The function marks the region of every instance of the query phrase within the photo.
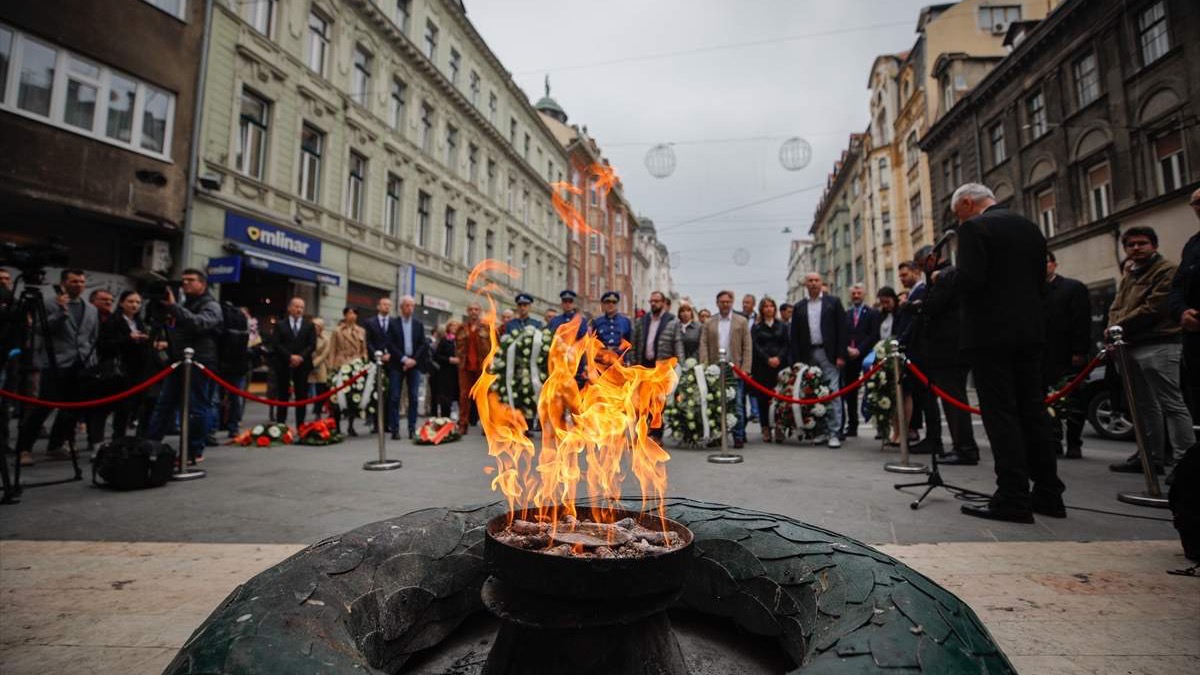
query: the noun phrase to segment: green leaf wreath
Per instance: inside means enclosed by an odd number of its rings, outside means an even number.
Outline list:
[[[874,424],[878,433],[886,438],[890,437],[892,420],[896,410],[894,373],[892,366],[888,361],[895,356],[895,349],[891,340],[886,339],[880,341],[874,348],[876,362],[886,364],[864,384],[863,409],[864,421]]]
[[[787,437],[794,432],[799,440],[807,440],[816,438],[824,433],[825,419],[828,412],[826,404],[818,403],[807,405],[791,403],[777,399],[773,401],[776,427]],[[823,371],[817,366],[811,366],[801,363],[797,363],[781,370],[778,375],[776,391],[782,395],[794,398],[810,399],[828,395],[831,391]],[[797,406],[799,410],[799,419],[797,419]]]
[[[370,371],[364,376],[355,381],[348,387],[340,391],[332,397],[331,402],[338,406],[341,411],[350,411],[351,415],[368,420],[374,419],[377,407],[377,377],[381,375],[374,363],[360,357],[331,372],[329,383],[331,387],[339,387],[364,368],[370,367]],[[386,389],[387,382],[385,378],[384,385]]]
[[[720,436],[721,401],[720,396],[720,368],[716,365],[701,366],[695,358],[689,358],[682,363],[679,380],[663,411],[664,426],[668,428],[672,437],[682,445],[697,446]],[[736,423],[735,405],[736,397],[735,376],[730,369],[726,374],[726,425],[731,430]]]
[[[549,351],[553,334],[549,329],[528,326],[523,329],[502,334],[499,341],[499,349],[488,370],[497,377],[490,389],[499,396],[500,401],[520,411],[527,420],[537,418],[538,395],[547,375]]]

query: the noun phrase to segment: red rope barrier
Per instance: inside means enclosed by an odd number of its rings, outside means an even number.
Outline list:
[[[1060,390],[1047,396],[1044,402],[1048,405],[1052,404],[1070,393],[1081,385],[1089,374],[1099,365],[1106,355],[1106,352],[1101,352],[1089,362],[1080,373],[1075,376],[1069,383]]]
[[[954,398],[935,384],[932,384],[926,374],[910,361],[906,361],[906,367],[922,384],[930,388],[933,393],[947,403],[958,409],[977,415],[981,414],[981,410]],[[1069,383],[1060,390],[1050,394],[1042,401],[1048,406],[1056,401],[1068,395],[1082,384],[1086,378],[1100,363],[1104,357],[1103,352],[1091,360]]]
[[[140,392],[156,384],[165,378],[180,364],[178,362],[168,366],[150,378],[126,391],[98,399],[87,401],[49,401],[23,395],[6,390],[0,389],[0,397],[36,406],[66,409],[74,409],[94,407],[98,407],[122,400]]]
[[[306,399],[294,401],[281,401],[260,397],[237,387],[221,378],[211,370],[203,366],[196,364],[203,373],[217,384],[228,391],[245,399],[272,406],[289,407],[300,407],[326,400],[335,394],[347,388],[367,373],[371,368],[364,368],[336,388],[332,388],[321,394]]]
[[[793,404],[810,405],[825,403],[840,397],[861,386],[884,366],[884,361],[877,361],[871,368],[858,379],[839,390],[828,395],[811,399],[797,399],[780,394],[756,381],[749,375],[736,366],[731,364],[734,373],[758,391],[779,400]]]

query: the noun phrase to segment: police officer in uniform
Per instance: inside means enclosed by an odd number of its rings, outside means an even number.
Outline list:
[[[525,327],[530,326],[536,329],[542,328],[542,322],[530,316],[529,311],[534,298],[528,294],[523,292],[517,294],[516,299],[517,308],[515,317],[507,322],[504,326],[504,332],[511,333],[524,330]]]
[[[632,323],[627,317],[617,311],[617,306],[620,300],[620,294],[614,291],[607,291],[601,297],[601,302],[603,314],[592,321],[592,327],[597,336],[609,350],[619,354],[622,342],[632,344]],[[623,354],[624,358],[628,362],[633,354]]]
[[[560,297],[562,311],[549,322],[548,327],[552,332],[556,332],[559,327],[569,322],[577,316],[578,312],[575,306],[576,294],[573,290],[568,289],[561,292]],[[587,333],[587,318],[580,315],[580,323],[578,331],[577,338],[581,338]]]

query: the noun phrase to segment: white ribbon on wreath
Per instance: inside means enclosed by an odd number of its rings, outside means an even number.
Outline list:
[[[514,378],[516,349],[518,345],[519,338],[514,338],[506,350],[506,361],[505,370],[506,378],[505,383],[506,389],[507,403],[510,408],[515,408],[512,385]]]
[[[700,411],[702,426],[703,438],[709,438],[711,434],[711,429],[707,411],[708,404],[707,399],[708,393],[705,366],[698,364],[694,369],[698,387],[700,399]]]
[[[539,329],[535,329],[533,333],[533,338],[532,357],[530,362],[531,378],[533,386],[535,402],[539,400],[543,384],[543,379],[538,367],[538,363],[541,352],[543,340],[543,332]]]
[[[795,380],[793,384],[791,395],[793,399],[801,399],[804,375],[808,367],[803,364],[799,364]],[[791,403],[796,429],[802,429],[802,407],[800,403]]]
[[[358,409],[359,416],[365,419],[371,395],[374,393],[375,382],[379,369],[373,362],[368,365],[368,371],[365,377],[365,381],[363,393],[363,399]],[[377,405],[382,405],[382,402],[377,401]]]

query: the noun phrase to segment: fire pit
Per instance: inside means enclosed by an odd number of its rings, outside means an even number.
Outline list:
[[[487,675],[570,673],[574,675],[627,674],[684,675],[688,672],[665,610],[681,596],[693,554],[691,530],[677,522],[631,511],[606,512],[601,522],[565,520],[553,527],[512,518],[512,514],[499,515],[487,523],[484,556],[492,575],[483,586],[482,599],[486,608],[503,622],[483,672]]]

